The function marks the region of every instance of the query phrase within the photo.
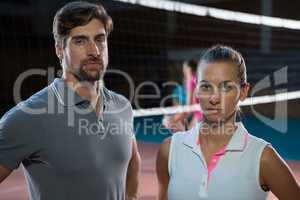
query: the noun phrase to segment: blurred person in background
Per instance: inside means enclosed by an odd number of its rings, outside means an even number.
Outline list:
[[[188,60],[183,63],[183,68],[184,80],[186,92],[186,105],[190,105],[199,104],[199,99],[196,95],[197,78],[198,60],[194,59],[190,59],[192,60]],[[188,127],[189,129],[193,127],[194,127],[195,123],[201,121],[203,117],[201,111],[196,111],[192,113],[191,113],[187,116],[189,122]]]
[[[199,104],[199,98],[197,98],[195,94],[196,90],[197,78],[197,71],[198,61],[195,59],[191,59],[183,62],[182,68],[183,80],[182,78],[183,85],[179,84],[174,87],[172,93],[172,105],[174,106]],[[165,115],[162,122],[165,127],[170,129],[174,134],[174,132],[186,130],[191,128],[198,122],[202,120],[202,115],[201,111],[196,111],[191,113],[187,112],[183,113],[178,113],[171,115]]]

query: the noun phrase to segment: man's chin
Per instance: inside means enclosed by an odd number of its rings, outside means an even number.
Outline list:
[[[97,76],[87,76],[83,81],[93,82],[98,81],[100,80],[100,76],[99,75]]]
[[[85,81],[92,82],[98,81],[103,78],[103,74],[102,71],[82,71],[79,75],[81,81]]]

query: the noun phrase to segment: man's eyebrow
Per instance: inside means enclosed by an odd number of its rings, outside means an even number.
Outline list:
[[[106,37],[106,34],[104,33],[100,33],[96,35],[95,38],[98,37]]]
[[[73,39],[87,39],[88,37],[84,35],[76,35],[71,38]]]

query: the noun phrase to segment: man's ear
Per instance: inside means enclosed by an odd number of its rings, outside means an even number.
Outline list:
[[[55,48],[56,54],[60,61],[61,59],[62,61],[64,51],[63,47],[63,43],[62,40],[57,40],[55,43]]]
[[[240,101],[243,101],[247,98],[249,90],[250,90],[250,84],[249,83],[245,83],[241,88],[240,99]]]

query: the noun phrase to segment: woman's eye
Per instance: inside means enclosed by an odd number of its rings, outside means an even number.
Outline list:
[[[221,87],[221,91],[226,92],[227,92],[233,89],[233,86],[231,85],[226,84],[222,84]]]
[[[211,85],[207,84],[201,84],[200,86],[200,90],[203,91],[209,91],[211,89]]]

